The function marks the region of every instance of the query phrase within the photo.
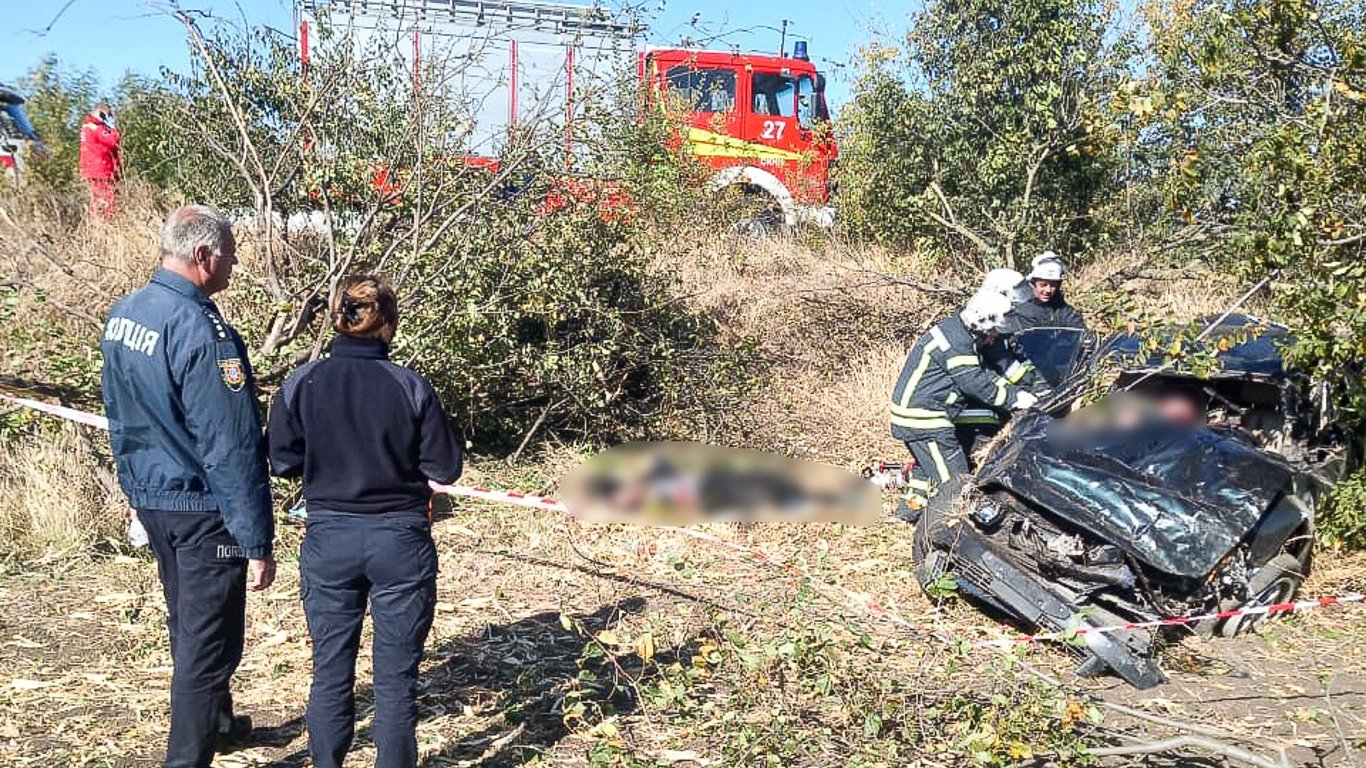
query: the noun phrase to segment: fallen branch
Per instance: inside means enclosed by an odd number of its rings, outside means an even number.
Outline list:
[[[1241,748],[1220,741],[1194,736],[1178,736],[1155,742],[1144,742],[1118,747],[1087,749],[1087,754],[1098,757],[1123,756],[1147,754],[1156,754],[1184,748],[1198,748],[1224,757],[1264,768],[1289,768],[1289,763],[1283,753],[1280,761],[1274,761]]]
[[[517,448],[507,461],[510,466],[516,462],[531,439],[544,423],[547,418],[552,411],[568,402],[568,398],[563,398],[558,401],[547,405],[533,424],[524,436]]]

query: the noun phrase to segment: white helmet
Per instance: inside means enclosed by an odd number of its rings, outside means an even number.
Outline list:
[[[1028,276],[1029,280],[1039,279],[1053,281],[1060,281],[1067,272],[1058,255],[1051,251],[1044,251],[1032,260],[1032,269]]]
[[[1006,315],[1012,308],[1010,300],[1000,293],[989,291],[980,291],[971,297],[959,315],[961,320],[970,331],[983,334],[993,330],[1001,330],[1006,321]]]
[[[1024,275],[1014,269],[1000,268],[988,272],[978,292],[991,292],[998,293],[1006,297],[1013,306],[1023,303],[1030,298],[1031,292],[1026,284]]]

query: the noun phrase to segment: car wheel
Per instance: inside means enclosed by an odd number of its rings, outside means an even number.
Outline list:
[[[1289,553],[1282,552],[1255,572],[1249,583],[1249,600],[1240,607],[1246,609],[1280,604],[1290,601],[1298,590],[1307,570],[1307,554],[1303,560]],[[1219,624],[1216,631],[1221,637],[1235,637],[1249,631],[1268,614],[1254,614],[1232,617]]]

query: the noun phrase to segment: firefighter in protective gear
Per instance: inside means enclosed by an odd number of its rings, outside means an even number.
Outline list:
[[[1067,270],[1059,257],[1051,251],[1045,251],[1033,259],[1031,272],[1027,275],[1032,294],[1030,298],[1015,308],[1013,314],[1016,321],[1014,331],[1037,327],[1086,329],[1086,325],[1081,315],[1063,297],[1062,282]]]
[[[997,268],[989,271],[985,277],[978,292],[993,292],[998,293],[1010,300],[1012,309],[1028,300],[1033,295],[1024,275],[1016,270],[1007,268]]]
[[[908,518],[918,517],[918,511],[931,503],[942,506],[951,502],[969,469],[966,456],[956,434],[954,420],[973,399],[999,409],[1021,410],[1036,404],[1037,397],[986,367],[980,350],[996,341],[1010,306],[1008,298],[990,291],[974,294],[962,311],[933,327],[915,343],[893,388],[891,408],[891,434],[905,443],[916,461],[901,516]]]
[[[1030,299],[1032,293],[1024,275],[1014,269],[1000,268],[988,272],[978,292],[997,293],[1010,301],[1012,312],[1007,314],[1007,322],[994,342],[982,348],[981,353],[987,365],[1013,384],[1022,387],[1041,399],[1049,393],[1048,384],[1037,372],[1034,366],[1024,353],[1009,337],[1015,321],[1013,310]],[[954,419],[955,431],[966,453],[970,468],[974,465],[973,456],[979,446],[999,432],[1004,424],[1007,411],[971,398],[968,403]]]
[[[80,132],[80,153],[79,168],[81,177],[85,179],[90,187],[89,210],[92,216],[106,217],[112,214],[115,206],[117,184],[120,178],[120,149],[121,135],[114,126],[110,108],[101,102],[82,122]]]

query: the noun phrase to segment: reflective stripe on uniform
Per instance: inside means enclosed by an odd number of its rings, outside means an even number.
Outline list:
[[[952,429],[953,423],[947,416],[933,419],[923,419],[904,417],[893,415],[890,420],[892,425],[919,430],[933,430]]]
[[[928,441],[928,449],[935,464],[935,468],[940,478],[941,482],[948,482],[952,477],[937,443],[933,441]]]
[[[950,429],[953,425],[947,413],[948,412],[925,409],[900,406],[894,403],[891,406],[891,424],[899,426],[921,430]]]
[[[928,348],[921,350],[921,356],[906,384],[900,400],[896,405],[903,408],[907,407],[927,369],[931,361]]]
[[[940,410],[934,410],[900,406],[896,404],[892,404],[891,411],[893,415],[901,416],[906,418],[919,419],[945,418],[948,414],[944,411]]]
[[[999,406],[1004,406],[1006,402],[1008,394],[1007,388],[1011,385],[1006,380],[998,377],[996,381],[996,394],[993,405]]]
[[[948,352],[951,346],[947,338],[939,327],[936,326],[931,328],[929,333],[932,338],[932,344],[941,352]]]
[[[976,355],[956,355],[958,356],[949,357],[946,362],[946,368],[952,370],[963,367],[977,366],[981,364],[980,358]]]
[[[1030,364],[1016,360],[1007,369],[1004,375],[1007,381],[1013,384],[1017,384],[1035,367]]]
[[[995,411],[988,409],[968,408],[952,419],[955,425],[997,425],[1001,423],[1001,418]]]
[[[945,405],[952,405],[956,403],[959,398],[959,393],[956,391],[952,391],[945,399]]]

